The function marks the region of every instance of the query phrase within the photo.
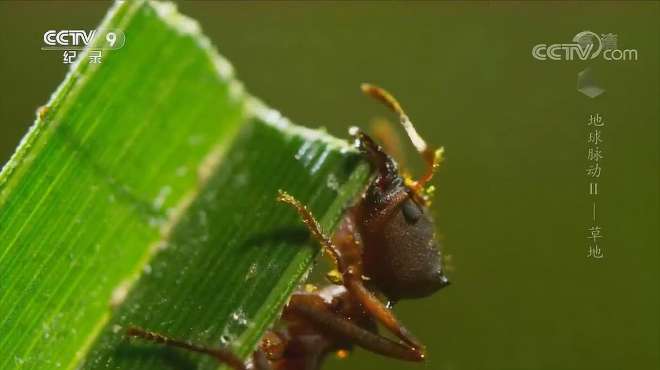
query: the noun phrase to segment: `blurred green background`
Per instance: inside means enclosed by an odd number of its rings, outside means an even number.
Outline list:
[[[427,141],[445,146],[447,158],[435,182],[438,188],[434,211],[453,266],[450,276],[454,284],[430,299],[402,303],[395,309],[403,322],[429,346],[429,361],[423,365],[399,363],[358,350],[346,361],[330,360],[325,369],[657,369],[659,365],[658,234],[659,2],[514,3],[399,3],[197,2],[180,2],[180,11],[197,19],[223,55],[230,59],[248,90],[298,123],[311,127],[324,126],[336,136],[345,137],[348,125],[368,126],[369,119],[386,114],[383,108],[361,96],[358,87],[363,80],[381,84],[397,95]],[[0,103],[0,164],[6,161],[33,120],[35,108],[45,103],[68,70],[59,51],[41,51],[43,33],[50,29],[93,29],[110,5],[106,2],[0,2],[0,84],[4,89]],[[638,61],[539,61],[532,58],[531,49],[535,44],[568,42],[581,30],[617,34],[619,47],[639,50]],[[600,260],[586,258],[593,198],[588,195],[587,163],[587,119],[591,113],[600,113],[605,119],[602,171],[597,200],[597,221],[605,238],[599,243],[606,257]],[[576,90],[576,75],[589,65],[606,93],[592,100]],[[408,159],[417,170],[420,164],[408,144]]]

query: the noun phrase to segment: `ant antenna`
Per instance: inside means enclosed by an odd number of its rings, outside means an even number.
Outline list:
[[[361,86],[363,93],[381,102],[389,108],[395,113],[399,115],[400,121],[409,138],[416,149],[425,161],[427,165],[425,174],[417,181],[413,181],[410,185],[418,194],[432,178],[442,159],[443,148],[435,149],[430,149],[424,139],[418,134],[411,121],[397,100],[388,92],[382,88],[364,82]]]

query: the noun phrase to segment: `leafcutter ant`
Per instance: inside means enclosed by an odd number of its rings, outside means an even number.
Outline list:
[[[431,186],[427,186],[442,158],[442,149],[431,149],[416,131],[407,115],[393,96],[383,89],[364,83],[361,88],[365,94],[379,100],[397,114],[409,138],[426,163],[426,172],[417,180],[400,175],[396,161],[369,136],[358,128],[351,128],[349,132],[354,139],[356,147],[371,164],[375,174],[365,193],[345,214],[337,232],[331,238],[322,231],[317,221],[308,209],[290,194],[280,190],[276,200],[294,207],[311,234],[332,258],[336,267],[334,283],[319,289],[305,289],[293,294],[282,313],[283,328],[267,331],[251,360],[246,363],[226,348],[214,348],[193,344],[135,327],[129,328],[127,335],[208,355],[237,370],[314,370],[319,369],[325,356],[333,352],[343,355],[355,345],[385,356],[407,361],[424,361],[426,349],[395,317],[388,306],[400,300],[425,297],[448,285],[443,269],[441,250],[435,235],[435,227],[429,211]],[[378,333],[379,324],[398,339],[396,341]],[[381,302],[377,294],[384,296],[388,304]]]

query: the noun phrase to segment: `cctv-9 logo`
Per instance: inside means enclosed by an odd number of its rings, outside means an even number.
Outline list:
[[[94,30],[87,31],[83,30],[50,30],[45,33],[43,39],[48,48],[56,48],[61,49],[74,48],[80,48],[89,46],[95,49],[103,49],[107,50],[118,49],[123,47],[126,41],[125,35],[122,30],[114,29],[100,31]]]

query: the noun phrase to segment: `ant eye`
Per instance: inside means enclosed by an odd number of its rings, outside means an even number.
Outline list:
[[[402,204],[401,209],[403,214],[405,218],[408,223],[415,223],[419,220],[422,215],[422,211],[418,205],[414,201],[408,200]]]

